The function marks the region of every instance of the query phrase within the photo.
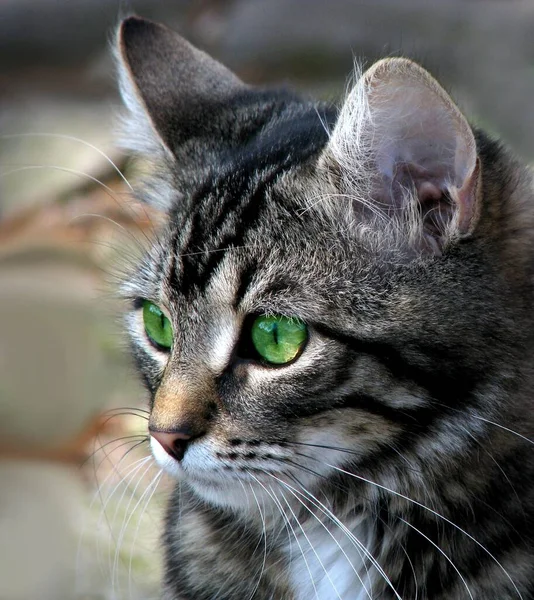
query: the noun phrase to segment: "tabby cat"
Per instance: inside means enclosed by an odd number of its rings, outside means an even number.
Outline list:
[[[163,543],[165,553],[164,596],[167,600],[443,600],[534,600],[534,551],[533,358],[534,197],[531,174],[502,145],[471,126],[441,87],[421,66],[401,57],[381,60],[360,76],[339,110],[287,90],[249,87],[226,68],[163,26],[132,16],[121,23],[118,39],[121,87],[128,110],[126,143],[153,163],[152,175],[139,196],[166,212],[166,225],[122,289],[130,307],[126,319],[134,355],[151,397],[149,426],[151,447],[157,463],[179,481],[169,504]]]

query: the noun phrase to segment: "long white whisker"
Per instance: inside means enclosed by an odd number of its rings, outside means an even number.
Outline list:
[[[284,520],[291,530],[298,546],[310,577],[310,581],[314,590],[316,598],[319,599],[318,594],[310,567],[305,554],[294,529],[280,502],[276,497],[276,495],[271,487],[272,495],[268,492],[266,488],[260,481],[260,480],[251,473],[249,473],[252,478],[269,494],[275,503],[277,505]],[[287,502],[281,490],[281,494],[287,504]]]
[[[309,539],[304,529],[301,524],[287,499],[283,496],[285,502],[295,521],[302,533],[308,544],[310,548],[314,554],[319,564],[323,570],[335,593],[339,600],[343,600],[340,595],[328,571],[321,560],[318,554],[313,545]]]
[[[127,470],[125,474],[123,475],[102,504],[102,506],[97,525],[98,529],[103,519],[105,520],[110,536],[112,542],[116,545],[117,541],[112,523],[114,522],[118,506],[115,508],[114,517],[110,520],[107,514],[107,508],[115,494],[121,486],[125,486],[123,492],[119,501],[119,505],[130,484],[134,479],[138,472],[151,460],[151,455],[134,462]],[[108,543],[108,568],[111,563],[111,545]],[[97,546],[97,552],[99,563],[101,563],[100,543]]]
[[[110,570],[111,576],[113,592],[115,596],[115,576],[117,573],[116,567],[118,564],[120,549],[124,532],[123,526],[122,525],[115,541],[115,552],[112,560],[112,551],[110,546],[108,550],[108,566]],[[116,505],[112,520],[112,529],[114,530],[117,516],[119,508],[128,489],[130,484],[137,475],[138,471],[147,463],[143,463],[139,468],[135,470],[126,484],[119,500]],[[132,503],[137,490],[145,476],[152,467],[152,465],[149,461],[151,457],[149,457],[148,464],[137,481],[130,496],[128,504],[125,510],[125,515],[123,519],[123,525]]]
[[[301,499],[297,495],[289,484],[287,484],[275,476],[270,474],[272,476],[282,485],[286,488],[293,497],[308,511],[325,530],[336,544],[344,556],[361,584],[368,598],[372,600],[372,597],[360,574],[354,566],[345,551],[332,533],[328,528]],[[361,558],[362,557],[359,548],[357,548]],[[333,521],[336,525],[338,524]],[[327,514],[323,511],[324,514]]]
[[[150,493],[151,488],[158,482],[161,475],[161,470],[156,474],[147,486],[139,498],[131,512],[130,511],[130,505],[138,487],[143,480],[144,476],[153,465],[149,465],[139,480],[131,496],[131,498],[126,509],[127,519],[124,520],[118,537],[118,541],[115,552],[112,573],[112,584],[114,592],[115,590],[115,582],[119,587],[119,563],[120,553],[126,531],[129,524],[134,514],[146,495]]]
[[[421,503],[376,482],[374,482],[365,478],[330,464],[324,463],[326,466],[367,483],[373,485],[407,501],[416,505],[433,514],[437,517],[443,520],[465,535],[481,548],[501,569],[513,586],[519,598],[523,600],[523,597],[512,578],[504,567],[490,551],[470,534],[462,528],[436,511]]]
[[[353,542],[361,556],[361,551],[376,569],[388,585],[399,600],[402,600],[385,571],[372,554],[366,547],[340,519],[323,503],[300,483],[298,479],[294,478],[303,491],[316,507],[326,516]],[[301,495],[303,494],[295,488],[291,488],[297,493]],[[367,576],[369,572],[366,565]]]
[[[257,506],[260,516],[262,523],[262,535],[264,539],[264,552],[262,565],[260,570],[260,574],[258,578],[257,582],[248,600],[252,600],[261,582],[262,577],[265,569],[267,557],[267,536],[265,516],[261,508],[256,494],[251,483],[249,481],[249,486]]]
[[[487,455],[497,467],[509,485],[522,509],[524,515],[524,510],[522,502],[520,497],[517,491],[506,473],[502,467],[492,454],[487,450],[484,446],[468,429],[459,424],[458,423],[458,427],[464,431]]]
[[[465,587],[470,598],[473,600],[473,596],[468,585],[466,581],[459,570],[451,559],[440,547],[421,531],[401,517],[398,517],[400,521],[407,525],[418,533],[423,537],[438,550],[451,565],[456,572],[460,578]]]
[[[76,555],[76,572],[77,576],[76,579],[78,582],[81,566],[81,554],[83,542],[87,529],[88,520],[86,518],[81,531],[78,540]],[[112,469],[101,484],[97,480],[96,482],[97,488],[89,505],[89,513],[99,497],[102,501],[101,489],[107,482],[114,473]],[[135,443],[132,439],[119,445],[118,448],[128,444],[135,444],[133,447],[134,449],[139,442]],[[126,457],[129,451],[122,456],[117,465],[117,468]],[[137,460],[134,464],[139,462],[145,458]],[[95,471],[95,477],[96,475],[96,470]],[[102,464],[102,460],[100,464]]]
[[[105,512],[105,508],[108,502],[104,503],[101,493],[101,484],[98,482],[97,471],[106,460],[110,462],[112,469],[105,481],[105,483],[114,472],[120,477],[119,485],[124,479],[124,475],[122,475],[118,469],[123,460],[129,455],[129,453],[146,441],[146,439],[134,444],[130,449],[125,452],[117,464],[114,464],[109,455],[106,449],[107,444],[101,444],[98,450],[93,446],[94,451],[102,451],[104,457],[97,466],[94,466],[94,472],[95,482],[97,486],[97,490],[93,499],[92,503],[99,497],[103,505],[103,511],[100,513],[104,515],[111,535],[112,535],[112,529]],[[150,460],[150,456],[138,460],[133,463],[134,465],[143,460]],[[100,441],[100,437],[98,434],[95,440],[95,446],[97,440]],[[99,518],[98,525],[100,524],[101,518]]]
[[[478,415],[470,413],[468,416],[476,419],[499,428],[518,437],[523,440],[530,444],[534,445],[534,440],[527,437],[514,430],[494,421]],[[434,404],[445,407],[449,410],[453,410],[458,413],[462,413],[462,411],[458,409],[455,409],[449,406],[439,402],[433,402]]]
[[[97,448],[93,445],[93,450],[89,456],[85,460],[82,466],[86,464],[90,460],[94,459],[97,453],[110,445],[118,442],[122,442],[122,443],[114,447],[112,451],[115,451],[122,447],[126,445],[131,444],[141,445],[147,439],[145,434],[140,433],[127,436],[123,436],[109,441],[103,444]],[[108,459],[105,456],[100,462],[96,468],[97,471],[104,461]]]
[[[400,600],[401,600],[391,581],[381,566],[372,554],[358,538],[322,503],[301,484],[296,477],[293,477],[315,506],[339,528],[343,531],[348,538],[353,542],[359,552],[363,552],[376,569]],[[286,461],[303,470],[304,467],[292,461]],[[290,486],[298,494],[302,495],[302,492]],[[306,458],[314,458],[304,454],[299,454]],[[367,574],[369,575],[367,566],[365,565]],[[284,485],[290,485],[285,482]],[[315,474],[312,470],[311,472]]]
[[[160,469],[155,478],[155,483],[152,490],[148,496],[142,511],[138,518],[138,521],[134,536],[131,545],[129,564],[128,573],[128,584],[129,594],[130,598],[133,598],[132,579],[132,570],[133,554],[140,529],[140,526],[144,515],[156,491],[162,475],[163,471]],[[149,489],[149,486],[146,487]]]
[[[99,529],[103,520],[105,520],[112,542],[116,544],[116,541],[112,525],[107,514],[107,507],[112,498],[121,485],[124,485],[126,490],[129,484],[128,477],[132,480],[137,472],[149,461],[151,460],[151,456],[147,456],[136,461],[129,466],[126,472],[120,479],[111,492],[103,502],[100,486],[95,496],[95,499],[99,497],[103,503],[97,523],[97,530]],[[101,556],[100,539],[97,537],[97,556],[98,564],[102,567],[103,562]],[[111,562],[110,549],[108,545],[108,562]],[[112,470],[105,481],[116,471]]]
[[[403,544],[397,541],[397,543],[400,547],[405,555],[409,565],[413,574],[413,578],[415,587],[415,595],[413,600],[418,600],[419,596],[418,591],[418,584],[416,572],[414,565],[410,557],[408,552]],[[385,527],[387,527],[390,532],[392,532],[391,526],[381,518],[379,517],[380,520]]]
[[[92,149],[102,156],[114,169],[119,176],[129,188],[133,192],[133,188],[125,176],[119,168],[107,154],[97,147],[90,143],[80,138],[74,136],[63,134],[38,132],[36,133],[5,134],[0,135],[0,139],[26,138],[35,137],[49,137],[78,142]]]
[[[177,256],[180,258],[189,257],[198,255],[213,254],[211,253],[225,252],[229,250],[250,249],[256,246],[253,244],[246,245],[236,246],[231,246],[210,250],[203,250],[199,251],[180,254]]]
[[[475,415],[469,415],[477,419],[497,427],[510,433],[517,436],[530,444],[534,445],[534,441],[519,433],[515,431],[500,424],[485,418]]]
[[[101,219],[107,221],[115,226],[119,229],[125,234],[131,238],[141,251],[143,251],[143,248],[139,241],[132,232],[122,225],[113,219],[105,215],[101,215],[97,213],[84,213],[75,216],[70,219],[68,224],[71,225],[76,221],[88,217],[96,218]],[[114,250],[116,249],[112,245],[93,241],[92,243]]]
[[[25,165],[0,173],[0,177],[8,176],[14,174],[27,171],[51,169],[75,175],[79,177],[88,179],[102,187],[105,191],[109,193],[114,200],[117,201],[115,197],[115,192],[108,186],[97,178],[85,172],[70,168],[47,164],[41,165],[35,165]]]
[[[118,207],[122,210],[126,207],[134,218],[136,217],[135,213],[131,207],[127,203],[119,201],[115,191],[97,178],[85,172],[70,168],[58,166],[59,165],[27,165],[15,168],[10,170],[4,171],[0,173],[0,178],[14,174],[34,170],[40,170],[51,169],[70,174],[87,179],[101,186],[109,197],[116,203]],[[147,241],[150,242],[148,237],[140,228],[140,231]],[[146,209],[143,208],[147,217]]]

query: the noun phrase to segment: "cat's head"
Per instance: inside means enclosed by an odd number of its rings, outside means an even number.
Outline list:
[[[499,270],[509,249],[503,242],[506,207],[499,199],[513,178],[497,178],[492,170],[500,151],[494,143],[477,141],[465,118],[436,81],[423,68],[406,59],[385,59],[361,75],[339,111],[283,89],[260,89],[248,86],[226,68],[166,28],[134,17],[123,22],[118,33],[122,92],[129,110],[126,142],[154,163],[153,176],[141,195],[167,212],[167,224],[123,288],[132,305],[127,318],[135,356],[151,395],[150,429],[154,456],[164,468],[189,482],[197,491],[216,502],[235,502],[245,483],[268,488],[280,479],[291,486],[297,480],[310,487],[350,471],[373,477],[410,470],[418,476],[427,465],[458,456],[476,422],[468,415],[497,391],[509,366],[511,315],[503,290],[514,278]]]

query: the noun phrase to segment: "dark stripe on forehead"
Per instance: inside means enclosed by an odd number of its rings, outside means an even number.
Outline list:
[[[182,293],[188,295],[207,286],[211,277],[225,256],[224,249],[241,247],[249,229],[255,224],[264,207],[268,187],[278,175],[318,153],[324,146],[327,136],[316,109],[312,107],[302,107],[302,111],[293,118],[274,122],[264,129],[259,135],[243,142],[242,146],[222,156],[220,165],[214,165],[210,175],[188,204],[192,213],[189,243],[184,247],[174,249],[181,255],[182,269],[181,282],[174,273],[171,284]],[[321,107],[323,121],[331,123],[335,120],[335,110]]]
[[[237,309],[243,300],[251,285],[257,272],[257,265],[249,263],[242,271],[240,274],[240,282],[237,290],[234,297],[233,305],[234,309]]]
[[[175,250],[177,248],[180,237],[181,232],[179,226],[175,226],[171,239],[169,246],[172,252],[172,255],[170,263],[169,271],[167,275],[167,280],[169,288],[173,290],[176,290],[179,284],[178,270],[179,268],[179,262],[177,254]]]
[[[209,283],[212,275],[225,257],[227,250],[241,246],[248,230],[256,221],[264,207],[264,198],[265,190],[270,182],[270,178],[260,183],[252,194],[244,187],[232,188],[227,191],[227,196],[231,196],[230,201],[225,202],[227,212],[222,219],[220,215],[215,216],[219,224],[218,230],[213,229],[209,217],[204,220],[200,216],[195,220],[189,244],[184,253],[182,259],[183,270],[180,290],[184,295],[188,295],[194,290],[204,289]],[[212,197],[210,202],[217,202],[217,198]],[[217,239],[217,243],[209,241]]]
[[[208,260],[205,265],[199,272],[200,279],[199,284],[200,287],[206,287],[209,283],[211,276],[225,257],[225,251],[231,248],[240,249],[243,245],[248,230],[252,228],[264,208],[264,198],[261,197],[261,193],[256,193],[250,200],[248,204],[237,216],[238,221],[236,230],[223,237],[219,245],[220,252],[215,252],[210,255]]]

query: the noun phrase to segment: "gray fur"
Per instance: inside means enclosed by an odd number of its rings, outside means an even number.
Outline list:
[[[407,60],[374,67],[387,91],[398,76],[423,82],[425,106],[443,116],[448,131],[436,129],[445,146],[425,164],[425,135],[413,161],[424,171],[398,183],[396,176],[406,164],[401,138],[392,157],[402,156],[388,182],[374,151],[400,118],[386,106],[388,121],[373,122],[372,76],[364,75],[338,116],[335,110],[282,91],[262,92],[247,88],[227,97],[200,127],[194,139],[182,140],[181,118],[191,114],[191,88],[172,87],[172,131],[156,115],[159,84],[169,98],[168,66],[161,65],[165,81],[158,81],[158,53],[172,46],[189,49],[175,58],[178,72],[202,72],[195,95],[207,96],[205,65],[228,83],[227,72],[160,27],[134,18],[136,31],[147,29],[151,44],[123,57],[135,98],[144,97],[155,140],[163,138],[168,151],[151,156],[177,189],[164,200],[169,215],[166,227],[123,289],[133,308],[128,318],[133,351],[151,395],[151,427],[192,428],[196,433],[179,463],[152,442],[157,461],[180,480],[170,503],[163,543],[166,559],[164,587],[166,600],[310,600],[415,599],[534,600],[534,490],[532,450],[532,399],[534,203],[531,174],[499,144],[472,129],[433,78]],[[310,325],[310,337],[301,357],[286,366],[272,369],[239,353],[249,315],[266,313],[297,317]],[[175,336],[170,354],[154,348],[144,334],[138,299],[149,299],[163,308],[172,320]],[[353,145],[349,133],[364,125],[370,145]],[[139,55],[150,53],[150,92]],[[427,202],[441,219],[428,221]],[[323,115],[333,136],[327,137],[319,117]],[[347,110],[357,97],[359,110]]]

